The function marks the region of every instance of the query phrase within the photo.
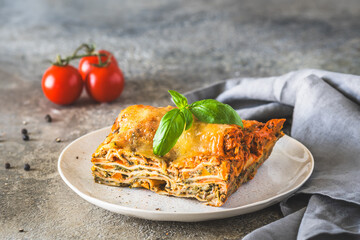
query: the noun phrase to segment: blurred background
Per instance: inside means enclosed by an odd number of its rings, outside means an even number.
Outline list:
[[[278,207],[274,206],[258,212],[225,220],[200,223],[171,223],[153,222],[117,215],[91,205],[73,193],[61,180],[57,172],[56,163],[61,150],[73,140],[89,132],[112,124],[120,110],[132,104],[148,104],[158,106],[165,106],[171,103],[167,90],[172,89],[183,93],[227,78],[273,76],[304,68],[315,68],[360,75],[360,0],[304,0],[300,1],[282,0],[214,0],[192,1],[168,0],[81,1],[77,0],[67,1],[41,0],[25,1],[0,0],[0,163],[2,167],[7,160],[14,166],[11,171],[0,169],[0,207],[0,221],[2,225],[0,237],[15,238],[26,236],[33,239],[40,238],[90,238],[102,236],[121,238],[165,238],[202,237],[208,239],[236,239],[257,228],[282,217]],[[84,91],[80,100],[70,106],[58,106],[48,101],[41,91],[41,79],[44,72],[50,65],[46,60],[53,60],[57,54],[70,55],[77,46],[85,42],[94,42],[99,49],[106,49],[114,54],[125,76],[125,88],[122,94],[114,103],[100,104],[89,99]],[[30,142],[22,141],[20,131],[25,127],[29,130]],[[53,119],[51,124],[46,123],[43,117],[49,113]],[[33,171],[25,172],[22,168],[25,163],[29,163]],[[25,228],[27,235],[18,235],[18,228]],[[57,137],[62,142],[54,142]]]
[[[37,81],[48,66],[43,60],[54,58],[57,53],[69,54],[82,42],[95,42],[99,48],[108,49],[114,53],[128,80],[139,83],[143,87],[149,81],[162,81],[174,88],[186,91],[214,81],[241,76],[264,76],[277,75],[301,68],[318,68],[355,74],[360,74],[360,4],[358,0],[310,0],[300,1],[278,0],[172,1],[161,0],[143,1],[60,1],[42,0],[21,2],[0,0],[0,68],[19,73],[29,81]]]

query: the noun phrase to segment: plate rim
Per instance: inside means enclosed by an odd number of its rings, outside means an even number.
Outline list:
[[[65,147],[60,154],[58,160],[57,166],[59,174],[66,185],[82,198],[87,201],[97,206],[108,210],[113,212],[115,212],[111,210],[100,205],[107,205],[107,207],[114,208],[127,212],[132,212],[150,214],[155,214],[161,216],[169,215],[186,216],[192,215],[197,216],[202,215],[221,214],[230,212],[234,212],[253,207],[260,206],[265,206],[259,209],[249,212],[255,212],[277,203],[298,190],[310,177],[312,174],[315,166],[313,155],[307,147],[297,140],[285,134],[284,136],[293,140],[305,150],[309,155],[311,166],[311,168],[305,178],[298,184],[290,189],[286,191],[266,199],[241,206],[233,208],[223,209],[214,211],[198,212],[171,212],[151,210],[142,209],[138,209],[124,206],[112,203],[90,196],[84,193],[71,183],[65,176],[62,170],[61,165],[62,160],[65,153],[73,144],[85,138],[89,135],[95,134],[102,131],[106,129],[111,129],[111,126],[107,126],[90,132],[74,140]],[[240,213],[231,216],[236,216],[241,215],[247,213]],[[221,218],[227,218],[226,216]],[[165,219],[160,221],[166,221]]]

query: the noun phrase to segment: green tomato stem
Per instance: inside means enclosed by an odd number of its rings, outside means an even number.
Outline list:
[[[61,58],[60,54],[57,55],[55,61],[56,62],[52,62],[53,65],[60,66],[65,66],[69,64],[72,60],[81,58],[89,56],[96,56],[94,55],[107,56],[104,54],[100,54],[95,52],[95,48],[96,48],[95,44],[88,44],[84,43],[75,49],[75,50],[72,55],[65,58]],[[84,54],[78,55],[79,51],[83,50],[81,49],[85,49],[86,54]]]
[[[92,64],[93,66],[100,67],[106,67],[110,64],[112,56],[114,55],[111,54],[109,55],[97,53],[97,57],[98,57],[99,64]],[[102,56],[107,56],[107,60],[104,62],[102,62],[101,57]]]

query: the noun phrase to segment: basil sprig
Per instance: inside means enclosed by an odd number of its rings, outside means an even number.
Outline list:
[[[208,99],[195,102],[189,106],[190,111],[197,117],[200,121],[208,123],[229,124],[233,124],[240,125],[242,128],[243,126],[242,120],[237,113],[231,106],[217,101],[213,99]]]
[[[153,152],[157,155],[162,156],[169,152],[173,146],[174,146],[184,130],[185,122],[185,118],[182,112],[178,109],[173,109],[165,114],[161,120],[158,130],[157,130],[153,140]]]
[[[162,156],[169,152],[174,146],[184,130],[188,130],[192,126],[193,120],[193,114],[199,120],[207,123],[230,124],[235,124],[244,127],[241,119],[234,109],[230,106],[212,99],[208,99],[195,102],[189,105],[185,96],[173,90],[167,91],[171,94],[172,100],[178,108],[174,109],[166,113],[161,120],[153,140],[153,151],[155,155]]]

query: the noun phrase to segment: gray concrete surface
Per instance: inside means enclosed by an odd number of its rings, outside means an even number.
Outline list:
[[[48,0],[28,1],[0,1],[0,239],[217,239],[240,239],[252,230],[280,218],[281,214],[277,205],[258,212],[222,220],[196,223],[154,222],[115,214],[94,206],[81,199],[65,185],[57,172],[57,159],[62,149],[73,140],[86,133],[111,124],[121,109],[131,104],[147,104],[162,106],[169,104],[168,88],[184,92],[227,78],[242,76],[266,76],[275,75],[302,68],[318,68],[360,75],[360,4],[358,0],[318,0],[296,1],[277,0],[243,1],[232,0],[220,1],[167,1],[163,0],[145,1],[52,1]],[[126,87],[120,98],[111,104],[97,104],[87,98],[85,92],[76,104],[66,107],[57,106],[46,100],[41,91],[40,83],[42,74],[49,64],[44,60],[54,58],[57,53],[69,54],[79,43],[93,41],[100,47],[113,51],[126,76]],[[27,142],[22,141],[20,131],[25,127],[29,129],[31,141]],[[50,124],[44,121],[45,114],[52,114],[54,121]],[[29,163],[33,169],[27,173],[23,170],[24,163]],[[5,162],[10,162],[13,168],[9,170],[4,169]],[[54,142],[57,137],[62,139],[61,143]],[[24,127],[23,120],[29,123]]]

